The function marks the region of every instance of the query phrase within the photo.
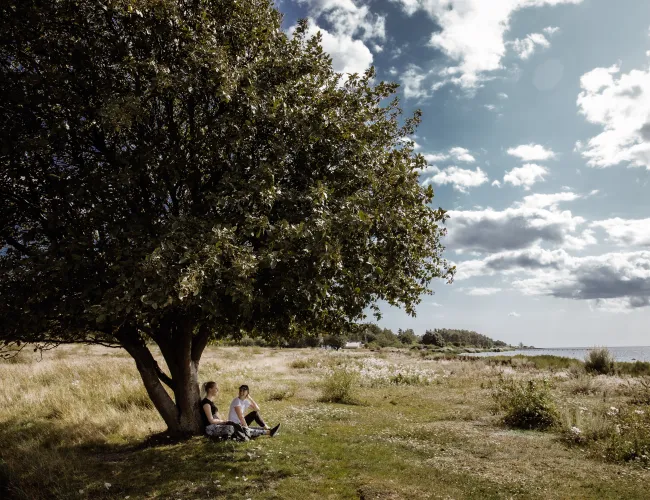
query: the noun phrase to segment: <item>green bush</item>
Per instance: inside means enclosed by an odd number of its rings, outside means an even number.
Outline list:
[[[441,334],[437,331],[427,330],[423,336],[421,341],[425,345],[429,345],[437,347],[445,347],[445,341]]]
[[[545,430],[557,426],[560,422],[560,415],[551,394],[549,385],[546,380],[538,381],[531,380],[527,381],[518,381],[501,378],[493,394],[497,406],[497,410],[505,412],[503,419],[504,424],[512,428]]]
[[[270,401],[280,401],[288,399],[295,395],[295,390],[291,387],[279,387],[270,393],[267,399]]]
[[[320,401],[325,402],[352,404],[356,403],[356,394],[359,383],[359,377],[358,373],[343,368],[337,368],[327,375],[323,381]]]
[[[501,355],[485,357],[471,356],[463,357],[462,360],[477,361],[481,361],[487,364],[492,365],[512,366],[516,368],[534,368],[540,370],[565,370],[569,369],[579,371],[581,371],[582,365],[582,361],[571,358],[551,355],[537,355],[527,356],[519,354],[513,356]]]
[[[597,380],[593,377],[586,375],[583,375],[575,377],[567,382],[567,386],[571,394],[578,395],[587,395],[596,393],[601,387],[600,383],[597,383]]]
[[[333,335],[329,334],[331,335],[326,335],[323,339],[323,345],[328,346],[337,350],[345,347],[347,341],[345,337],[338,335]]]
[[[629,375],[637,377],[642,376],[646,376],[650,375],[650,362],[638,361],[631,362],[616,362],[616,373],[623,375]]]
[[[256,345],[255,339],[248,337],[245,336],[240,339],[237,343],[238,345],[246,347],[251,347]]]
[[[650,464],[650,406],[624,405],[617,407],[610,407],[602,411],[593,413],[589,416],[573,417],[572,423],[568,425],[564,433],[565,440],[571,444],[577,444],[590,450],[594,456],[614,462],[635,462],[647,468]]]
[[[637,461],[647,467],[650,463],[650,407],[645,406],[641,408],[629,406],[621,408],[617,413],[610,410],[610,414],[614,421],[614,430],[605,443],[603,451],[606,459],[617,462]]]
[[[314,366],[315,365],[315,361],[311,358],[299,358],[301,359],[296,359],[291,362],[290,365],[291,368],[300,369],[310,368]]]
[[[585,359],[585,368],[587,372],[598,374],[610,374],[614,372],[614,365],[615,367],[614,359],[611,353],[608,349],[603,347],[604,348],[597,348],[590,350]]]
[[[629,403],[635,405],[646,405],[650,406],[650,377],[643,377],[641,378],[627,381],[627,386],[624,392],[629,398]]]

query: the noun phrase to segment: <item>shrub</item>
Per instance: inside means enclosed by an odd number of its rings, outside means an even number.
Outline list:
[[[629,375],[637,377],[650,375],[650,362],[638,361],[631,362],[616,362],[616,369],[617,373],[622,374]]]
[[[378,346],[383,348],[390,347],[399,347],[403,346],[396,335],[392,333],[389,329],[384,329],[381,333],[377,335],[374,341]]]
[[[577,395],[579,394],[584,395],[594,394],[601,388],[601,384],[596,382],[594,378],[590,376],[582,375],[568,381],[567,384],[570,393]]]
[[[294,396],[295,392],[293,388],[287,387],[279,387],[270,393],[267,399],[270,401],[280,401],[288,399]]]
[[[323,344],[338,350],[339,349],[345,347],[346,341],[344,337],[337,335],[326,335],[323,340]]]
[[[410,345],[415,344],[419,340],[418,338],[412,329],[408,329],[404,331],[400,329],[398,333],[398,339],[402,344],[406,345]]]
[[[246,347],[251,347],[256,345],[256,343],[254,339],[249,337],[243,337],[238,341],[238,345]]]
[[[322,390],[320,401],[325,402],[352,404],[356,403],[356,394],[359,378],[358,373],[342,368],[337,368],[327,375],[323,381]]]
[[[590,350],[585,359],[585,368],[587,372],[599,374],[610,374],[614,372],[614,359],[611,353],[608,349],[603,347],[604,348],[597,348]]]
[[[300,359],[296,359],[291,362],[290,365],[291,368],[300,369],[311,368],[315,364],[313,359],[309,358],[306,359],[302,358]]]
[[[445,342],[441,334],[437,331],[427,330],[422,338],[422,344],[429,345],[439,347],[445,347]]]
[[[497,406],[497,410],[506,412],[503,418],[503,423],[512,428],[544,430],[557,426],[560,421],[560,415],[551,394],[549,385],[546,380],[538,381],[522,381],[508,380],[501,378],[493,394]]]
[[[428,385],[430,382],[429,378],[417,373],[408,373],[397,372],[397,373],[389,377],[389,383],[396,385]]]
[[[565,440],[572,444],[577,444],[589,448],[595,457],[601,457],[614,462],[627,462],[632,461],[647,467],[650,463],[650,406],[629,406],[625,405],[620,407],[609,407],[605,411],[591,414],[578,418],[574,416],[572,424],[568,425],[564,434]]]
[[[650,377],[644,377],[634,381],[628,380],[626,389],[625,390],[625,394],[630,398],[629,403],[635,405],[650,405]]]

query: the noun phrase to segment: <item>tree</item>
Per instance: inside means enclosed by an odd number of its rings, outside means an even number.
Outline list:
[[[431,345],[437,347],[445,347],[445,341],[442,336],[438,331],[434,330],[427,330],[422,338],[422,344],[427,345]]]
[[[301,21],[291,38],[281,30],[281,16],[269,0],[42,0],[8,0],[0,4],[0,260],[0,341],[6,348],[30,342],[41,348],[67,343],[92,343],[125,349],[133,358],[147,391],[171,433],[201,433],[198,374],[201,355],[209,341],[229,337],[296,338],[315,331],[339,331],[362,318],[368,306],[379,315],[378,300],[403,306],[410,315],[434,278],[452,280],[454,269],[442,258],[445,211],[430,208],[433,191],[418,184],[418,171],[427,164],[402,137],[414,134],[420,112],[402,121],[394,83],[373,83],[374,70],[344,78],[332,70],[331,58],[322,51],[319,36],[307,39],[307,21]],[[165,360],[161,367],[148,348],[155,342]]]
[[[418,338],[415,333],[412,329],[408,329],[404,331],[400,330],[398,334],[398,338],[401,343],[406,345],[410,345],[418,342]]]
[[[379,334],[377,334],[373,342],[377,344],[380,347],[399,347],[402,345],[397,337],[392,330],[387,328],[381,330]]]
[[[324,337],[323,341],[323,345],[330,347],[336,350],[343,348],[347,342],[346,338],[340,335],[335,335],[329,334]]]

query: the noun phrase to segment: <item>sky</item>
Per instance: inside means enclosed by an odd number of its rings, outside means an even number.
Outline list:
[[[283,27],[288,33],[300,18],[309,18],[311,34],[321,31],[323,49],[330,54],[336,72],[361,72],[373,64],[379,80],[399,82],[401,103],[406,115],[421,108],[424,119],[412,140],[429,165],[420,174],[420,183],[434,187],[434,206],[448,210],[445,257],[458,267],[454,283],[432,282],[433,295],[423,296],[415,317],[383,303],[380,325],[394,330],[412,328],[419,334],[430,328],[468,328],[509,343],[549,347],[650,345],[650,1],[640,0],[280,0],[276,3],[284,16]]]

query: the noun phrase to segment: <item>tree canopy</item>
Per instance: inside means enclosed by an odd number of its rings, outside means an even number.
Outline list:
[[[430,208],[434,192],[418,185],[418,170],[427,164],[403,138],[414,133],[420,114],[402,119],[394,83],[374,82],[374,70],[348,77],[335,73],[318,37],[306,38],[307,21],[302,21],[290,38],[281,30],[281,15],[269,0],[6,0],[0,6],[0,253],[0,342],[66,343],[91,342],[124,347],[135,359],[150,397],[171,429],[196,432],[200,421],[196,412],[198,363],[208,340],[228,335],[299,336],[309,332],[339,330],[359,319],[380,300],[412,312],[434,278],[452,280],[454,269],[442,258],[445,210]],[[158,343],[170,374],[159,368],[145,341]],[[173,389],[175,406],[162,388],[161,381]]]

